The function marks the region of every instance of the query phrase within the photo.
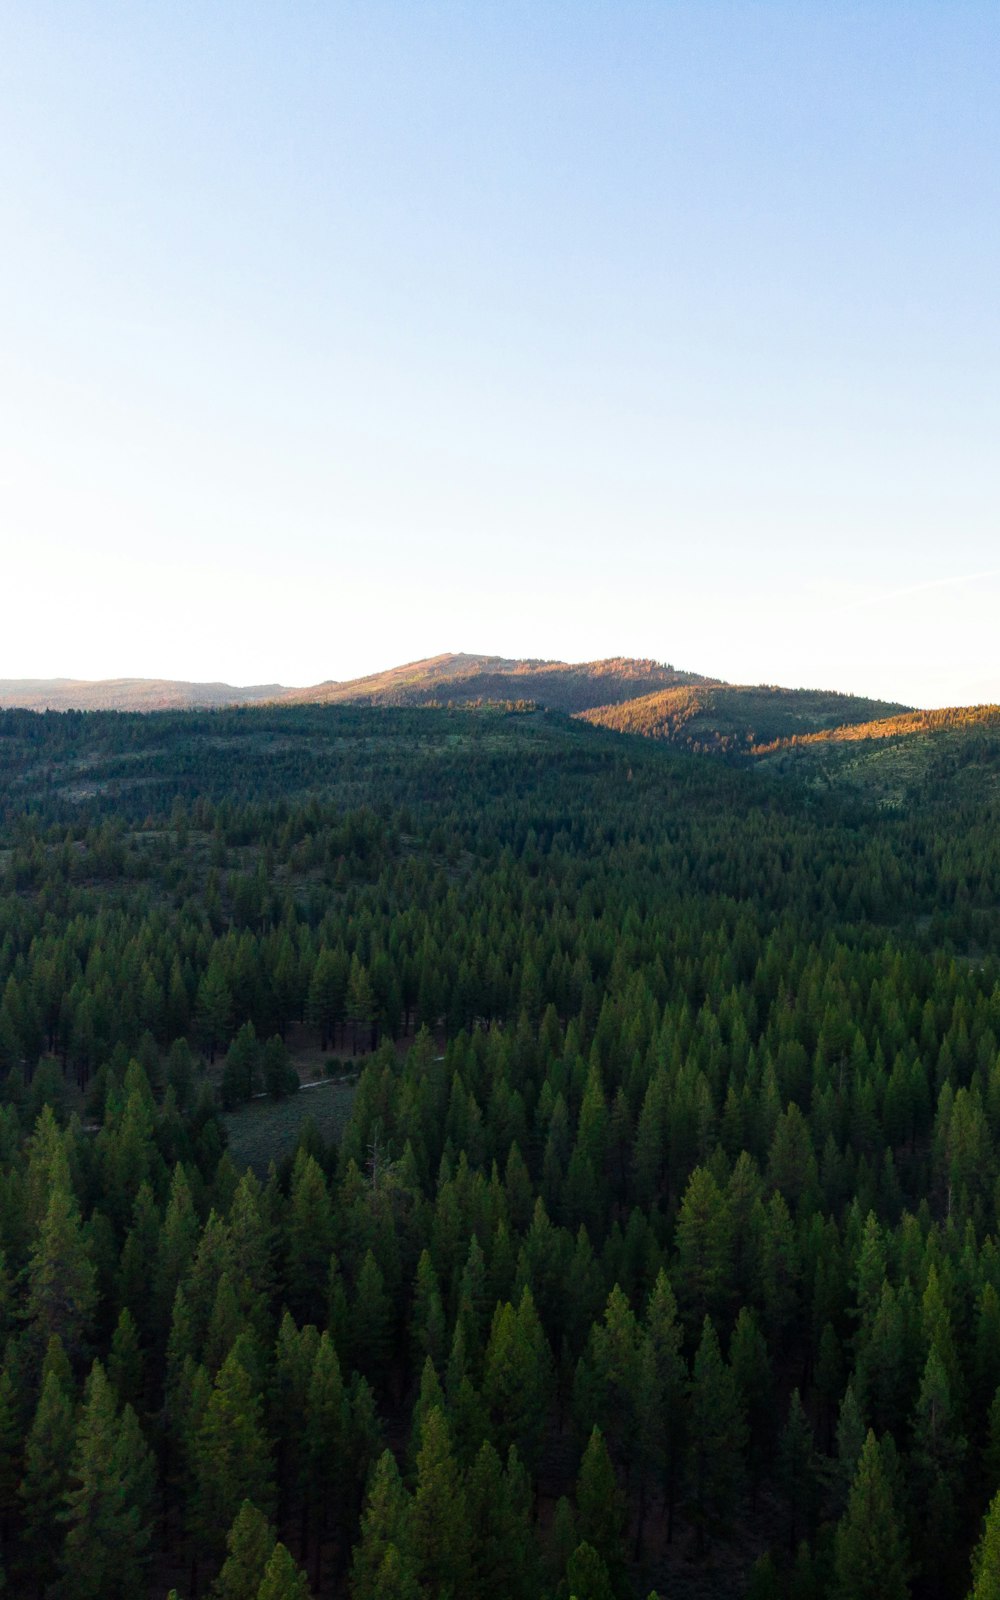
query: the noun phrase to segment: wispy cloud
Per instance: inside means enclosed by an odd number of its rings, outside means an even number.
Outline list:
[[[986,582],[1000,578],[1000,567],[983,571],[947,576],[928,580],[870,594],[854,601],[844,609],[851,610],[864,607],[878,606],[901,599],[938,590]]]

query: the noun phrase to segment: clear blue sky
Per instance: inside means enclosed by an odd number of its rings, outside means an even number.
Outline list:
[[[738,680],[844,687],[930,704],[1000,697],[1000,16],[990,3],[550,3],[141,3],[133,6],[14,0],[0,11],[0,676],[137,675],[299,683],[343,677],[448,649],[573,658],[643,654]]]

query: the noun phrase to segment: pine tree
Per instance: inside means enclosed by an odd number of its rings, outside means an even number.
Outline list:
[[[747,1422],[750,1464],[749,1471],[752,1504],[755,1509],[760,1479],[765,1462],[772,1454],[776,1422],[773,1374],[766,1341],[758,1326],[754,1312],[742,1306],[737,1318],[730,1344],[729,1363]]]
[[[649,1411],[650,1396],[642,1364],[642,1338],[634,1314],[617,1283],[609,1294],[603,1321],[592,1328],[588,1363],[592,1373],[593,1389],[588,1410],[597,1417],[608,1446],[619,1460],[630,1458],[639,1436],[643,1415]]]
[[[299,1076],[291,1060],[287,1047],[279,1035],[274,1035],[264,1043],[260,1057],[260,1074],[264,1090],[273,1100],[283,1099],[299,1090]]]
[[[837,1600],[907,1600],[909,1593],[906,1549],[880,1447],[873,1432],[869,1429],[861,1455],[845,1513],[836,1529],[834,1594]]]
[[[373,1470],[361,1524],[359,1541],[354,1549],[351,1573],[351,1600],[409,1600],[418,1593],[412,1545],[412,1507],[392,1453],[386,1450]],[[387,1565],[396,1586],[396,1592],[383,1587],[387,1577]]]
[[[656,1278],[647,1310],[645,1324],[652,1352],[655,1372],[655,1437],[658,1443],[658,1464],[667,1506],[667,1540],[672,1540],[674,1510],[679,1489],[685,1444],[685,1402],[689,1371],[683,1355],[683,1330],[677,1318],[676,1300],[666,1272],[661,1269]]]
[[[130,1600],[144,1588],[152,1531],[155,1465],[131,1405],[118,1412],[115,1394],[99,1362],[95,1362],[88,1381],[78,1428],[70,1485],[63,1516],[68,1525],[63,1560],[63,1590],[69,1600]]]
[[[320,1562],[329,1524],[331,1505],[340,1516],[343,1506],[347,1475],[349,1419],[347,1401],[337,1354],[328,1332],[324,1331],[317,1347],[308,1386],[304,1443],[306,1510],[311,1516],[316,1538],[316,1555],[313,1579],[315,1588],[321,1589]]]
[[[265,1514],[271,1509],[273,1495],[269,1444],[264,1430],[263,1407],[259,1391],[249,1368],[251,1359],[244,1337],[237,1341],[217,1375],[194,1441],[194,1469],[197,1497],[193,1512],[203,1548],[212,1553],[218,1550],[226,1529],[231,1526],[243,1501],[248,1498]]]
[[[967,1600],[1000,1600],[1000,1490],[990,1504],[984,1523],[983,1533],[973,1556],[973,1586]]]
[[[744,1413],[733,1376],[723,1361],[714,1327],[706,1315],[689,1387],[690,1433],[689,1468],[693,1498],[692,1517],[697,1531],[699,1551],[703,1551],[709,1534],[726,1522],[735,1502],[743,1478],[747,1428]]]
[[[706,1167],[697,1167],[691,1175],[678,1215],[676,1236],[677,1248],[676,1287],[687,1325],[693,1331],[701,1326],[706,1315],[715,1316],[725,1309],[731,1297],[733,1234],[725,1200],[711,1172]]]
[[[529,1290],[525,1287],[516,1312],[509,1302],[496,1307],[484,1362],[482,1393],[489,1417],[491,1436],[498,1449],[505,1451],[513,1444],[529,1469],[536,1463],[551,1389],[551,1355]]]
[[[199,1227],[189,1180],[183,1167],[178,1163],[174,1169],[168,1203],[158,1235],[156,1257],[152,1269],[152,1299],[155,1325],[158,1330],[165,1330],[172,1315],[178,1288],[190,1269],[196,1251]]]
[[[937,1346],[933,1344],[927,1358],[914,1418],[912,1456],[914,1483],[920,1509],[914,1543],[919,1551],[924,1572],[946,1587],[944,1579],[953,1558],[953,1531],[956,1519],[956,1505],[961,1485],[961,1465],[966,1449],[966,1441],[958,1426],[946,1369]]]
[[[232,995],[220,966],[212,963],[207,969],[199,986],[196,1005],[196,1013],[199,1029],[204,1045],[209,1051],[210,1063],[214,1064],[216,1052],[226,1041],[230,1034],[233,1006]]]
[[[442,1372],[446,1348],[446,1325],[439,1285],[429,1251],[424,1249],[418,1262],[411,1316],[412,1339],[419,1363],[427,1356],[431,1359],[438,1371]]]
[[[255,1600],[266,1568],[275,1546],[275,1534],[267,1519],[250,1500],[244,1500],[227,1535],[227,1558],[212,1588],[213,1600]]]
[[[421,1446],[417,1460],[417,1478],[413,1501],[412,1524],[413,1551],[419,1582],[426,1592],[444,1600],[461,1600],[468,1572],[469,1556],[465,1494],[443,1413],[435,1407],[424,1420]]]
[[[624,1503],[600,1429],[594,1426],[583,1456],[577,1483],[577,1515],[580,1540],[596,1551],[613,1582],[617,1582],[624,1568],[624,1553],[622,1543],[625,1524],[625,1510]]]
[[[582,1542],[573,1551],[566,1565],[565,1587],[570,1600],[615,1600],[615,1589],[606,1565],[597,1551],[588,1542]]]
[[[51,1336],[57,1335],[74,1360],[83,1351],[98,1293],[94,1270],[88,1255],[76,1200],[67,1182],[58,1184],[52,1192],[30,1259],[27,1315],[38,1344],[43,1347]]]
[[[249,1101],[258,1090],[261,1079],[261,1048],[252,1022],[246,1022],[239,1030],[227,1053],[221,1083],[221,1093],[223,1105],[230,1109],[245,1101]]]
[[[120,1401],[139,1407],[143,1385],[143,1361],[136,1324],[128,1307],[124,1307],[119,1318],[112,1340],[108,1363],[108,1376]]]
[[[369,1378],[377,1387],[384,1383],[393,1330],[393,1312],[392,1303],[385,1286],[384,1277],[372,1251],[368,1249],[362,1263],[356,1286],[351,1329],[353,1360],[355,1367]]]
[[[297,1566],[286,1547],[280,1541],[275,1546],[266,1566],[263,1578],[256,1596],[256,1600],[311,1600],[310,1590],[305,1576]]]
[[[819,1490],[819,1467],[812,1428],[803,1409],[798,1389],[792,1393],[787,1420],[779,1442],[779,1476],[788,1511],[789,1551],[794,1552],[802,1536],[811,1531]]]
[[[846,1507],[866,1438],[866,1430],[863,1418],[855,1396],[853,1385],[849,1383],[844,1394],[839,1413],[836,1431],[837,1452],[835,1474],[839,1503],[842,1509]]]
[[[423,1425],[428,1415],[435,1409],[446,1411],[446,1403],[441,1384],[429,1355],[423,1362],[420,1385],[411,1420],[410,1435],[407,1461],[409,1466],[414,1467],[423,1441]]]
[[[530,1522],[531,1488],[512,1447],[506,1474],[492,1444],[484,1441],[467,1475],[466,1494],[470,1549],[470,1570],[466,1593],[470,1600],[490,1600],[501,1595],[510,1600],[534,1600],[538,1581],[534,1569],[534,1541]]]
[[[330,1261],[333,1248],[333,1209],[324,1174],[314,1158],[300,1149],[296,1155],[292,1176],[287,1237],[286,1276],[290,1309],[300,1325],[310,1322],[318,1324],[324,1320],[325,1302]]]
[[[62,1529],[57,1519],[64,1503],[75,1436],[75,1421],[67,1383],[53,1365],[43,1375],[41,1392],[24,1450],[24,1472],[19,1491],[24,1511],[26,1548],[30,1554],[31,1570],[40,1586],[54,1573],[62,1539]]]

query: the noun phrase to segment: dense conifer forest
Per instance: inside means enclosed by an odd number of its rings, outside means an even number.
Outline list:
[[[628,1600],[750,1596],[754,1600],[985,1600],[1000,1588],[1000,807],[992,724],[967,730],[976,746],[895,803],[849,782],[811,782],[807,762],[749,768],[541,711],[320,707],[190,713],[0,713],[0,1552],[8,1593],[72,1600],[326,1600]],[[298,1094],[298,1136],[262,1172],[241,1168],[227,1148],[227,1122]],[[322,1093],[350,1102],[342,1137],[327,1143],[307,1108]],[[304,1057],[329,1059],[331,1086],[298,1093]]]

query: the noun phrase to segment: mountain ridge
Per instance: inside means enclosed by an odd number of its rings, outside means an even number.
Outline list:
[[[280,684],[234,686],[225,683],[134,677],[95,680],[68,678],[36,679],[0,679],[0,709],[23,709],[39,711],[100,710],[149,711],[187,709],[205,709],[272,702],[287,692]]]
[[[693,751],[746,756],[792,739],[832,735],[838,727],[884,724],[887,719],[914,712],[901,704],[823,690],[730,684],[718,677],[676,669],[671,663],[623,656],[573,663],[547,658],[514,658],[468,652],[445,652],[349,680],[330,679],[301,688],[273,684],[245,686],[152,678],[0,680],[0,707],[36,710],[112,710],[145,712],[193,709],[219,709],[253,705],[294,706],[346,705],[411,707],[492,703],[536,707],[575,716],[620,733],[635,733]]]
[[[615,657],[576,664],[547,658],[514,658],[462,652],[446,652],[348,680],[328,679],[314,685],[295,687],[278,684],[240,686],[227,683],[135,677],[90,680],[71,677],[0,679],[0,707],[36,710],[99,709],[147,710],[201,708],[247,704],[436,704],[442,695],[450,699],[510,698],[512,684],[519,698],[538,698],[530,691],[545,690],[544,704],[551,709],[572,711],[603,703],[612,703],[663,687],[715,683],[722,681],[642,658]]]

